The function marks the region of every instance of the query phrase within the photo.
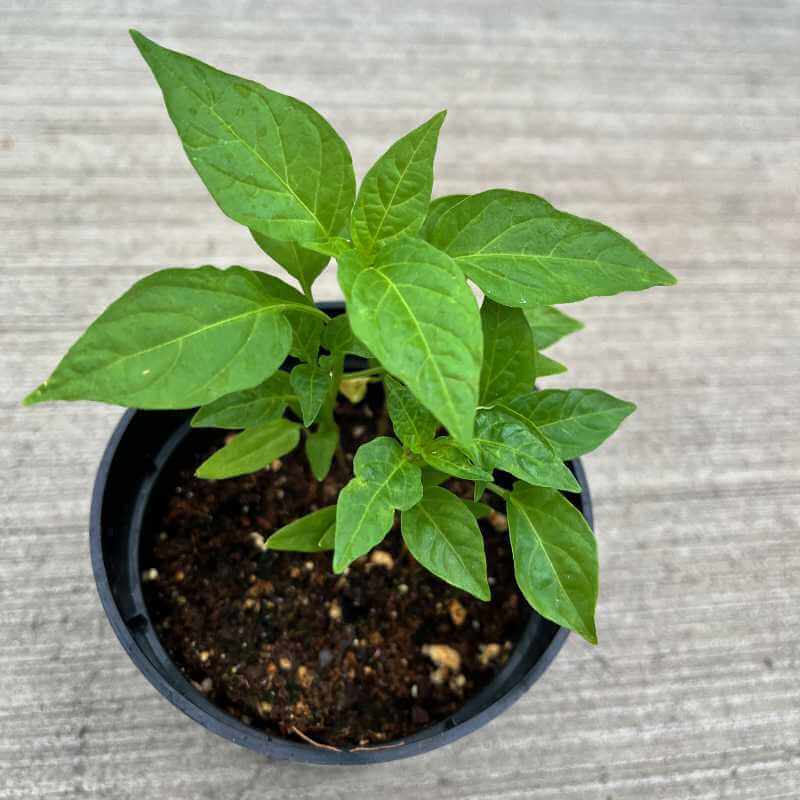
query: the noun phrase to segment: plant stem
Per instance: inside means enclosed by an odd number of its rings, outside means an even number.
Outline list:
[[[313,304],[314,302],[313,293],[312,295],[311,287],[304,282],[302,284],[303,292],[306,298]]]
[[[386,371],[381,367],[372,367],[367,369],[345,373],[342,374],[342,379],[349,379],[367,377],[383,374]]]
[[[496,484],[492,483],[488,483],[486,487],[488,490],[500,497],[504,500],[507,500],[509,495],[509,491],[504,489]]]

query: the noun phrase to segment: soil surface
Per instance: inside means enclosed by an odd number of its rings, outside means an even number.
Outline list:
[[[146,600],[163,645],[188,678],[218,706],[255,727],[317,744],[339,747],[377,745],[407,736],[456,711],[467,699],[489,683],[507,659],[531,612],[515,585],[504,516],[498,513],[480,523],[485,538],[492,602],[483,602],[443,582],[418,565],[401,543],[398,514],[394,528],[377,550],[355,562],[343,576],[331,573],[331,553],[311,554],[264,551],[263,540],[289,521],[332,503],[351,476],[352,457],[358,446],[379,433],[375,399],[355,407],[344,403],[337,411],[347,465],[335,464],[322,484],[311,476],[302,447],[258,473],[222,481],[202,481],[192,475],[199,464],[225,441],[226,434],[196,431],[178,454],[162,482],[162,497],[153,510],[150,535],[144,542],[141,562]],[[471,496],[472,484],[454,481],[445,485],[465,496]]]

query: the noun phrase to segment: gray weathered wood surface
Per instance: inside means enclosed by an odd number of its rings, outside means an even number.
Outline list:
[[[800,797],[800,440],[800,312],[798,196],[800,147],[800,3],[667,0],[557,2],[291,2],[4,2],[0,17],[0,359],[0,464],[0,798],[406,798],[534,800],[683,798],[775,800]],[[639,412],[605,448],[587,458],[602,554],[601,645],[593,650],[574,636],[536,689],[489,727],[446,749],[406,763],[346,771],[268,762],[206,733],[163,700],[134,668],[112,635],[96,598],[87,551],[88,504],[94,470],[120,410],[87,404],[21,410],[17,400],[49,372],[72,339],[108,302],[150,269],[170,265],[265,263],[245,232],[220,214],[185,160],[150,75],[125,34],[130,24],[168,44],[307,100],[326,114],[348,141],[361,174],[389,142],[441,107],[450,107],[438,161],[438,193],[504,186],[532,190],[577,213],[599,217],[630,235],[682,280],[675,289],[589,302],[573,309],[588,328],[556,348],[574,385],[601,387],[639,403]],[[318,286],[322,298],[338,294],[328,273]]]

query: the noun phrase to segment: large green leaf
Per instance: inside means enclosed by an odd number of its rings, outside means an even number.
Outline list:
[[[261,422],[281,416],[288,403],[296,401],[296,397],[290,386],[288,373],[279,369],[265,381],[255,387],[226,395],[198,409],[191,421],[192,427],[214,427],[233,430],[251,427]]]
[[[480,456],[482,466],[487,469],[501,469],[531,484],[578,492],[580,487],[570,471],[557,456],[548,443],[521,419],[498,407],[479,409],[476,419],[475,440]]]
[[[264,422],[237,435],[226,445],[201,464],[195,473],[198,477],[208,479],[223,479],[260,470],[295,448],[299,441],[300,434],[298,425],[282,417]]]
[[[473,463],[449,437],[440,437],[422,448],[421,454],[424,460],[432,467],[451,476],[469,480],[480,480],[491,481],[493,476],[491,472]]]
[[[438,425],[436,418],[418,401],[407,387],[391,377],[387,377],[385,383],[387,408],[395,433],[405,446],[415,452],[419,451],[428,443],[434,439]]]
[[[367,173],[361,185],[352,211],[351,230],[353,240],[357,247],[368,253],[373,252],[379,243],[404,235],[414,235],[419,231],[428,210],[433,182],[433,164],[439,132],[447,112],[440,112],[425,123],[397,141],[384,153]]]
[[[627,239],[602,224],[558,211],[546,201],[534,195],[506,190],[491,190],[470,197],[454,205],[440,217],[428,235],[430,242],[455,259],[460,268],[492,299],[504,305],[519,307],[537,304],[567,303],[598,295],[612,295],[623,291],[642,290],[653,286],[675,284],[675,278],[656,264]]]
[[[305,552],[319,552],[332,549],[332,545],[328,546],[327,540],[323,543],[326,533],[335,525],[336,511],[336,505],[331,505],[318,510],[296,520],[283,527],[269,537],[266,541],[267,549],[286,551]]]
[[[407,459],[398,443],[387,437],[378,437],[358,449],[354,462],[355,476],[340,493],[337,505],[335,548],[333,567],[335,572],[341,572],[354,560],[367,552],[381,541],[392,526],[395,509],[405,510],[418,502],[422,496],[421,469]]]
[[[265,252],[299,282],[305,294],[310,295],[311,286],[330,260],[329,256],[305,248],[292,241],[282,241],[270,238],[255,231],[251,231],[256,242]]]
[[[536,351],[531,330],[521,310],[497,304],[489,298],[485,298],[480,312],[483,335],[484,351],[480,387],[480,403],[488,405],[499,399],[516,396],[532,389],[536,375]]]
[[[324,424],[320,424],[317,431],[308,431],[306,436],[305,451],[313,474],[317,481],[323,481],[329,473],[334,454],[339,443],[340,432],[338,427],[332,421]]]
[[[582,323],[559,310],[551,306],[532,306],[524,309],[525,317],[531,328],[535,345],[538,350],[545,349],[567,335],[580,330],[584,327]]]
[[[482,352],[482,340],[477,303],[462,274],[450,258],[421,240],[406,239],[388,245],[379,251],[372,267],[360,271],[352,287],[349,309],[353,331],[375,355],[388,371],[404,381],[421,403],[432,412],[457,440],[467,445],[471,440],[478,390]]]
[[[632,403],[618,399],[600,390],[584,389],[548,390],[529,393],[514,399],[508,405],[521,416],[528,420],[546,437],[562,460],[576,458],[595,449],[616,431],[623,420],[635,410],[636,406]]]
[[[455,194],[440,197],[431,201],[426,219],[420,232],[420,236],[429,241],[429,234],[435,227],[440,217],[454,206],[467,198],[468,195]]]
[[[323,367],[309,364],[299,364],[293,368],[290,377],[291,385],[298,397],[303,419],[303,424],[307,427],[311,425],[317,417],[331,388],[333,380],[331,370]]]
[[[527,600],[541,615],[575,631],[592,643],[597,644],[594,616],[598,592],[598,564],[596,542],[588,523],[574,506],[556,491],[517,483],[509,498],[507,510],[510,535],[517,583]]]
[[[279,367],[289,352],[293,331],[284,313],[290,311],[305,315],[326,316],[312,306],[270,295],[259,275],[237,266],[224,270],[206,266],[195,269],[166,269],[144,278],[108,307],[71,348],[49,379],[24,400],[28,404],[50,400],[94,400],[139,408],[187,408],[208,403],[224,395],[259,384]]]
[[[349,150],[333,128],[315,111],[302,102],[235,75],[224,73],[191,57],[161,47],[134,30],[131,35],[162,89],[167,109],[190,161],[225,214],[262,235],[281,240],[310,241],[338,234],[349,216],[355,193],[355,181]]]
[[[426,487],[421,501],[401,514],[402,536],[412,556],[424,567],[443,580],[484,600],[490,600],[490,594],[483,538],[473,513],[465,504],[449,491],[438,487]]]

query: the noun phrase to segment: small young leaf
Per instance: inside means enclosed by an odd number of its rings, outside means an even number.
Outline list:
[[[532,331],[535,346],[539,350],[545,349],[567,335],[583,329],[584,324],[551,306],[534,306],[524,309],[525,317]]]
[[[569,303],[591,297],[645,289],[657,285],[670,285],[676,282],[674,277],[656,264],[624,237],[599,223],[560,212],[540,197],[520,192],[497,189],[470,196],[441,215],[429,235],[430,242],[451,256],[462,270],[491,298],[500,304],[519,307],[537,304]]]
[[[296,520],[278,530],[266,540],[266,549],[301,552],[320,552],[332,548],[332,544],[326,547],[322,540],[328,531],[335,523],[336,505],[331,505],[318,510]]]
[[[484,344],[484,351],[481,375],[480,403],[489,405],[499,399],[514,397],[533,388],[536,371],[537,356],[530,328],[522,311],[497,304],[489,298],[485,298],[480,312]]]
[[[369,382],[368,378],[359,378],[345,379],[340,381],[339,390],[351,403],[356,404],[362,401],[366,395]]]
[[[299,400],[303,418],[303,423],[307,428],[315,421],[331,388],[332,378],[330,370],[309,364],[298,364],[292,371],[290,377],[291,385]]]
[[[485,492],[489,482],[487,481],[475,481],[474,485],[473,496],[473,502],[478,503],[483,496]]]
[[[567,367],[560,363],[537,351],[535,358],[535,370],[536,378],[540,378],[563,373],[567,371]]]
[[[372,353],[356,338],[352,332],[348,315],[344,313],[331,319],[325,328],[322,338],[322,345],[332,353],[351,353],[366,358],[370,358]]]
[[[316,279],[321,273],[329,261],[330,257],[305,248],[292,241],[282,241],[270,238],[255,231],[251,231],[253,237],[262,250],[266,253],[298,281],[306,294],[310,293],[311,287]]]
[[[573,459],[592,451],[616,431],[623,420],[635,410],[636,406],[632,403],[618,399],[602,391],[589,389],[573,389],[568,391],[558,390],[547,390],[529,393],[516,398],[508,404],[516,413],[528,420],[546,437],[562,460]]]
[[[481,519],[487,517],[492,513],[493,509],[487,505],[478,501],[462,500],[463,503],[473,515],[477,519]]]
[[[422,480],[423,488],[428,487],[437,486],[445,482],[451,476],[446,473],[440,471],[428,466],[421,466],[422,476]]]
[[[492,481],[492,476],[491,472],[473,463],[449,437],[440,437],[424,447],[421,452],[423,459],[431,466],[452,476],[468,480],[479,480]]]
[[[598,591],[598,564],[596,542],[588,523],[574,506],[556,491],[516,483],[508,501],[508,521],[517,583],[527,600],[541,615],[575,631],[593,644],[597,643],[594,616]]]
[[[433,163],[439,132],[446,112],[441,112],[397,141],[382,155],[365,176],[354,204],[351,221],[352,238],[357,247],[368,253],[373,252],[378,244],[405,234],[414,235],[420,229],[429,207],[433,178]]]
[[[328,423],[324,425],[321,424],[316,432],[309,431],[306,438],[305,451],[314,477],[319,481],[323,481],[330,471],[331,463],[339,441],[340,432],[338,427],[333,423]]]
[[[387,377],[385,384],[387,395],[387,409],[396,435],[404,445],[414,452],[418,452],[426,445],[434,439],[438,426],[436,418],[418,401],[407,387],[391,377]]]
[[[414,558],[424,567],[448,583],[466,591],[483,600],[490,598],[483,538],[472,511],[452,493],[439,487],[427,487],[421,501],[401,514],[401,527],[403,539]]]
[[[378,437],[359,448],[354,461],[355,476],[340,493],[337,505],[335,548],[333,567],[335,572],[341,572],[354,560],[364,554],[381,541],[392,525],[395,509],[404,510],[417,503],[422,497],[421,470],[405,458],[401,448],[396,441],[387,437]]]
[[[477,303],[463,276],[450,258],[421,240],[404,239],[380,248],[373,267],[360,271],[353,285],[349,310],[353,331],[372,351],[386,369],[404,382],[422,404],[431,411],[458,441],[466,446],[470,444],[477,400],[482,352],[482,338]]]
[[[295,401],[296,397],[290,386],[288,373],[279,370],[265,381],[255,387],[226,395],[198,409],[191,421],[191,426],[199,428],[212,427],[235,430],[251,427],[261,422],[281,416],[288,403]]]
[[[420,237],[430,242],[429,236],[430,232],[434,229],[440,217],[454,206],[467,198],[469,195],[459,195],[456,194],[439,197],[431,201],[426,219],[420,231]]]
[[[278,240],[312,241],[338,234],[347,220],[355,195],[355,180],[349,150],[333,128],[314,110],[294,98],[272,91],[257,83],[218,70],[191,57],[163,48],[134,30],[130,33],[162,89],[167,109],[190,161],[225,214],[256,232]]]
[[[339,236],[335,236],[326,239],[306,242],[304,243],[306,248],[315,252],[332,257],[338,258],[348,251],[352,249],[351,243],[347,240]]]
[[[488,469],[501,469],[533,485],[550,487],[575,492],[580,491],[580,487],[572,474],[542,437],[523,421],[500,408],[480,409],[476,418],[475,439],[481,458],[482,466]]]
[[[284,313],[288,311],[326,317],[312,306],[269,295],[259,274],[237,266],[222,270],[207,266],[194,269],[166,269],[145,277],[109,306],[75,343],[48,380],[24,400],[28,404],[51,400],[94,400],[137,408],[186,408],[206,404],[226,394],[257,385],[277,370],[288,354],[293,333]]]
[[[257,471],[294,449],[300,440],[299,425],[283,418],[264,422],[239,434],[229,443],[200,465],[196,472],[197,477],[207,479],[223,479]]]
[[[305,295],[275,276],[260,272],[255,273],[266,293],[273,297],[279,298],[293,304],[284,314],[291,326],[293,335],[290,353],[299,359],[311,363],[316,362],[323,330],[328,319],[325,313],[317,309]]]

